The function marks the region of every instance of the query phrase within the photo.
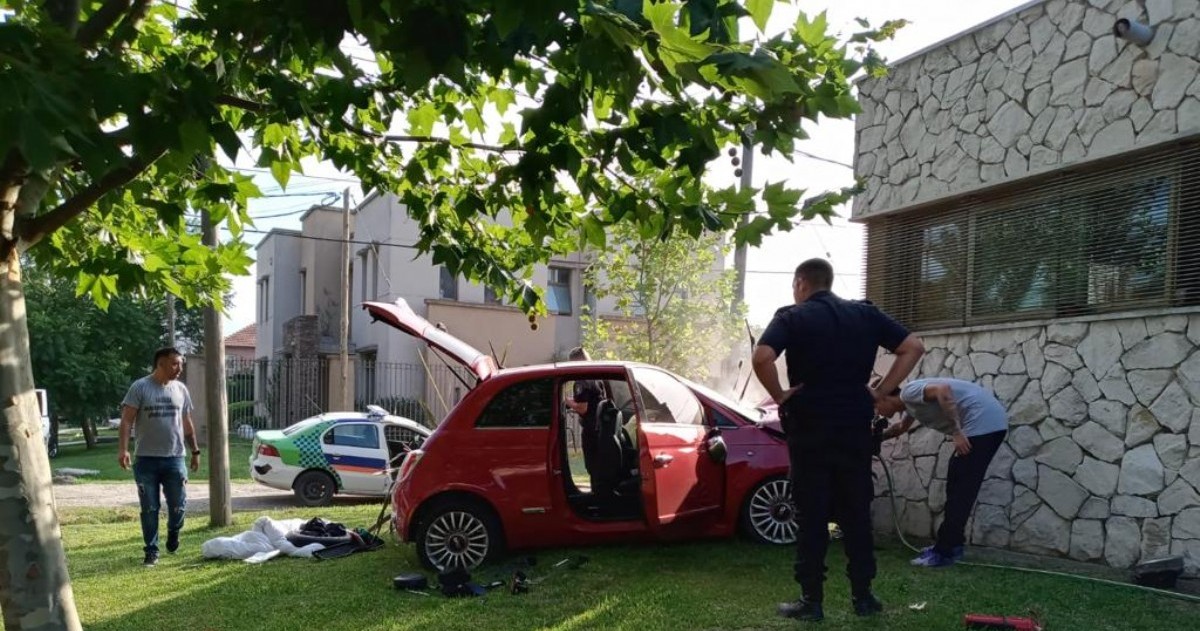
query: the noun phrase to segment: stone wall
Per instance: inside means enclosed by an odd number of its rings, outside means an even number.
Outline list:
[[[988,472],[967,534],[973,544],[1064,556],[1122,567],[1170,554],[1184,555],[1188,574],[1200,575],[1200,372],[1200,313],[1044,325],[993,331],[922,336],[928,349],[915,376],[949,376],[974,381],[992,390],[1010,411],[1010,431]],[[945,497],[945,477],[953,447],[942,433],[920,429],[883,445],[895,480],[902,527],[908,534],[930,537],[940,523]],[[877,530],[891,531],[894,519],[883,472],[878,470],[874,518]]]
[[[886,78],[865,80],[859,84],[859,100],[863,110],[856,120],[856,176],[865,180],[866,191],[855,198],[853,214],[857,217],[918,204],[1170,139],[1200,132],[1200,0],[1051,0],[1021,10],[895,65]],[[1113,25],[1118,18],[1136,19],[1157,29],[1152,42],[1144,48],[1113,36]]]

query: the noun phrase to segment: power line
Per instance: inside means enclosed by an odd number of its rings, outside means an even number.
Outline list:
[[[308,235],[287,233],[281,233],[280,236],[296,239],[301,239],[337,243],[348,243],[352,244],[376,247],[394,247],[408,249],[420,249],[415,245],[383,242],[352,240],[347,240]],[[275,231],[244,228],[240,232],[255,234],[268,235]],[[229,228],[222,226],[223,230],[229,231]]]
[[[824,157],[801,150],[795,149],[795,153],[807,158],[832,164],[853,170],[854,167],[850,164],[834,159]]]
[[[781,275],[794,275],[796,271],[792,270],[747,270],[748,274]],[[861,273],[835,272],[835,277],[862,277],[865,275]]]
[[[360,184],[360,180],[355,178],[351,178],[327,176],[311,175],[300,173],[292,173],[291,177],[303,178]],[[250,167],[226,166],[225,169],[246,172],[272,174],[269,169]]]

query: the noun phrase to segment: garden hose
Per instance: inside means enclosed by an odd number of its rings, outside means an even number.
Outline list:
[[[955,564],[968,566],[1021,572],[1082,580],[1100,584],[1136,589],[1162,596],[1196,603],[1200,603],[1200,596],[1196,596],[1164,589],[1064,572],[1009,565],[959,561]],[[922,550],[911,544],[904,536],[899,520],[899,513],[893,479],[886,461],[880,456],[876,456],[883,468],[887,480],[889,497],[892,505],[894,528],[902,544],[914,552],[921,553]]]

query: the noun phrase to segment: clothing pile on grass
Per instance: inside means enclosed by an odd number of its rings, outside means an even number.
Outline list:
[[[277,520],[262,515],[253,524],[250,530],[231,537],[219,537],[206,541],[201,547],[202,557],[213,559],[236,559],[251,563],[261,563],[281,555],[309,558],[321,560],[344,557],[355,553],[375,550],[383,546],[384,541],[364,528],[348,529],[342,524],[328,521],[319,517],[308,520],[298,519]]]

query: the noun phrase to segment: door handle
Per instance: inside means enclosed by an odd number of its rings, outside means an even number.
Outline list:
[[[668,454],[660,454],[654,457],[654,464],[659,467],[665,466],[672,462],[674,458]]]

